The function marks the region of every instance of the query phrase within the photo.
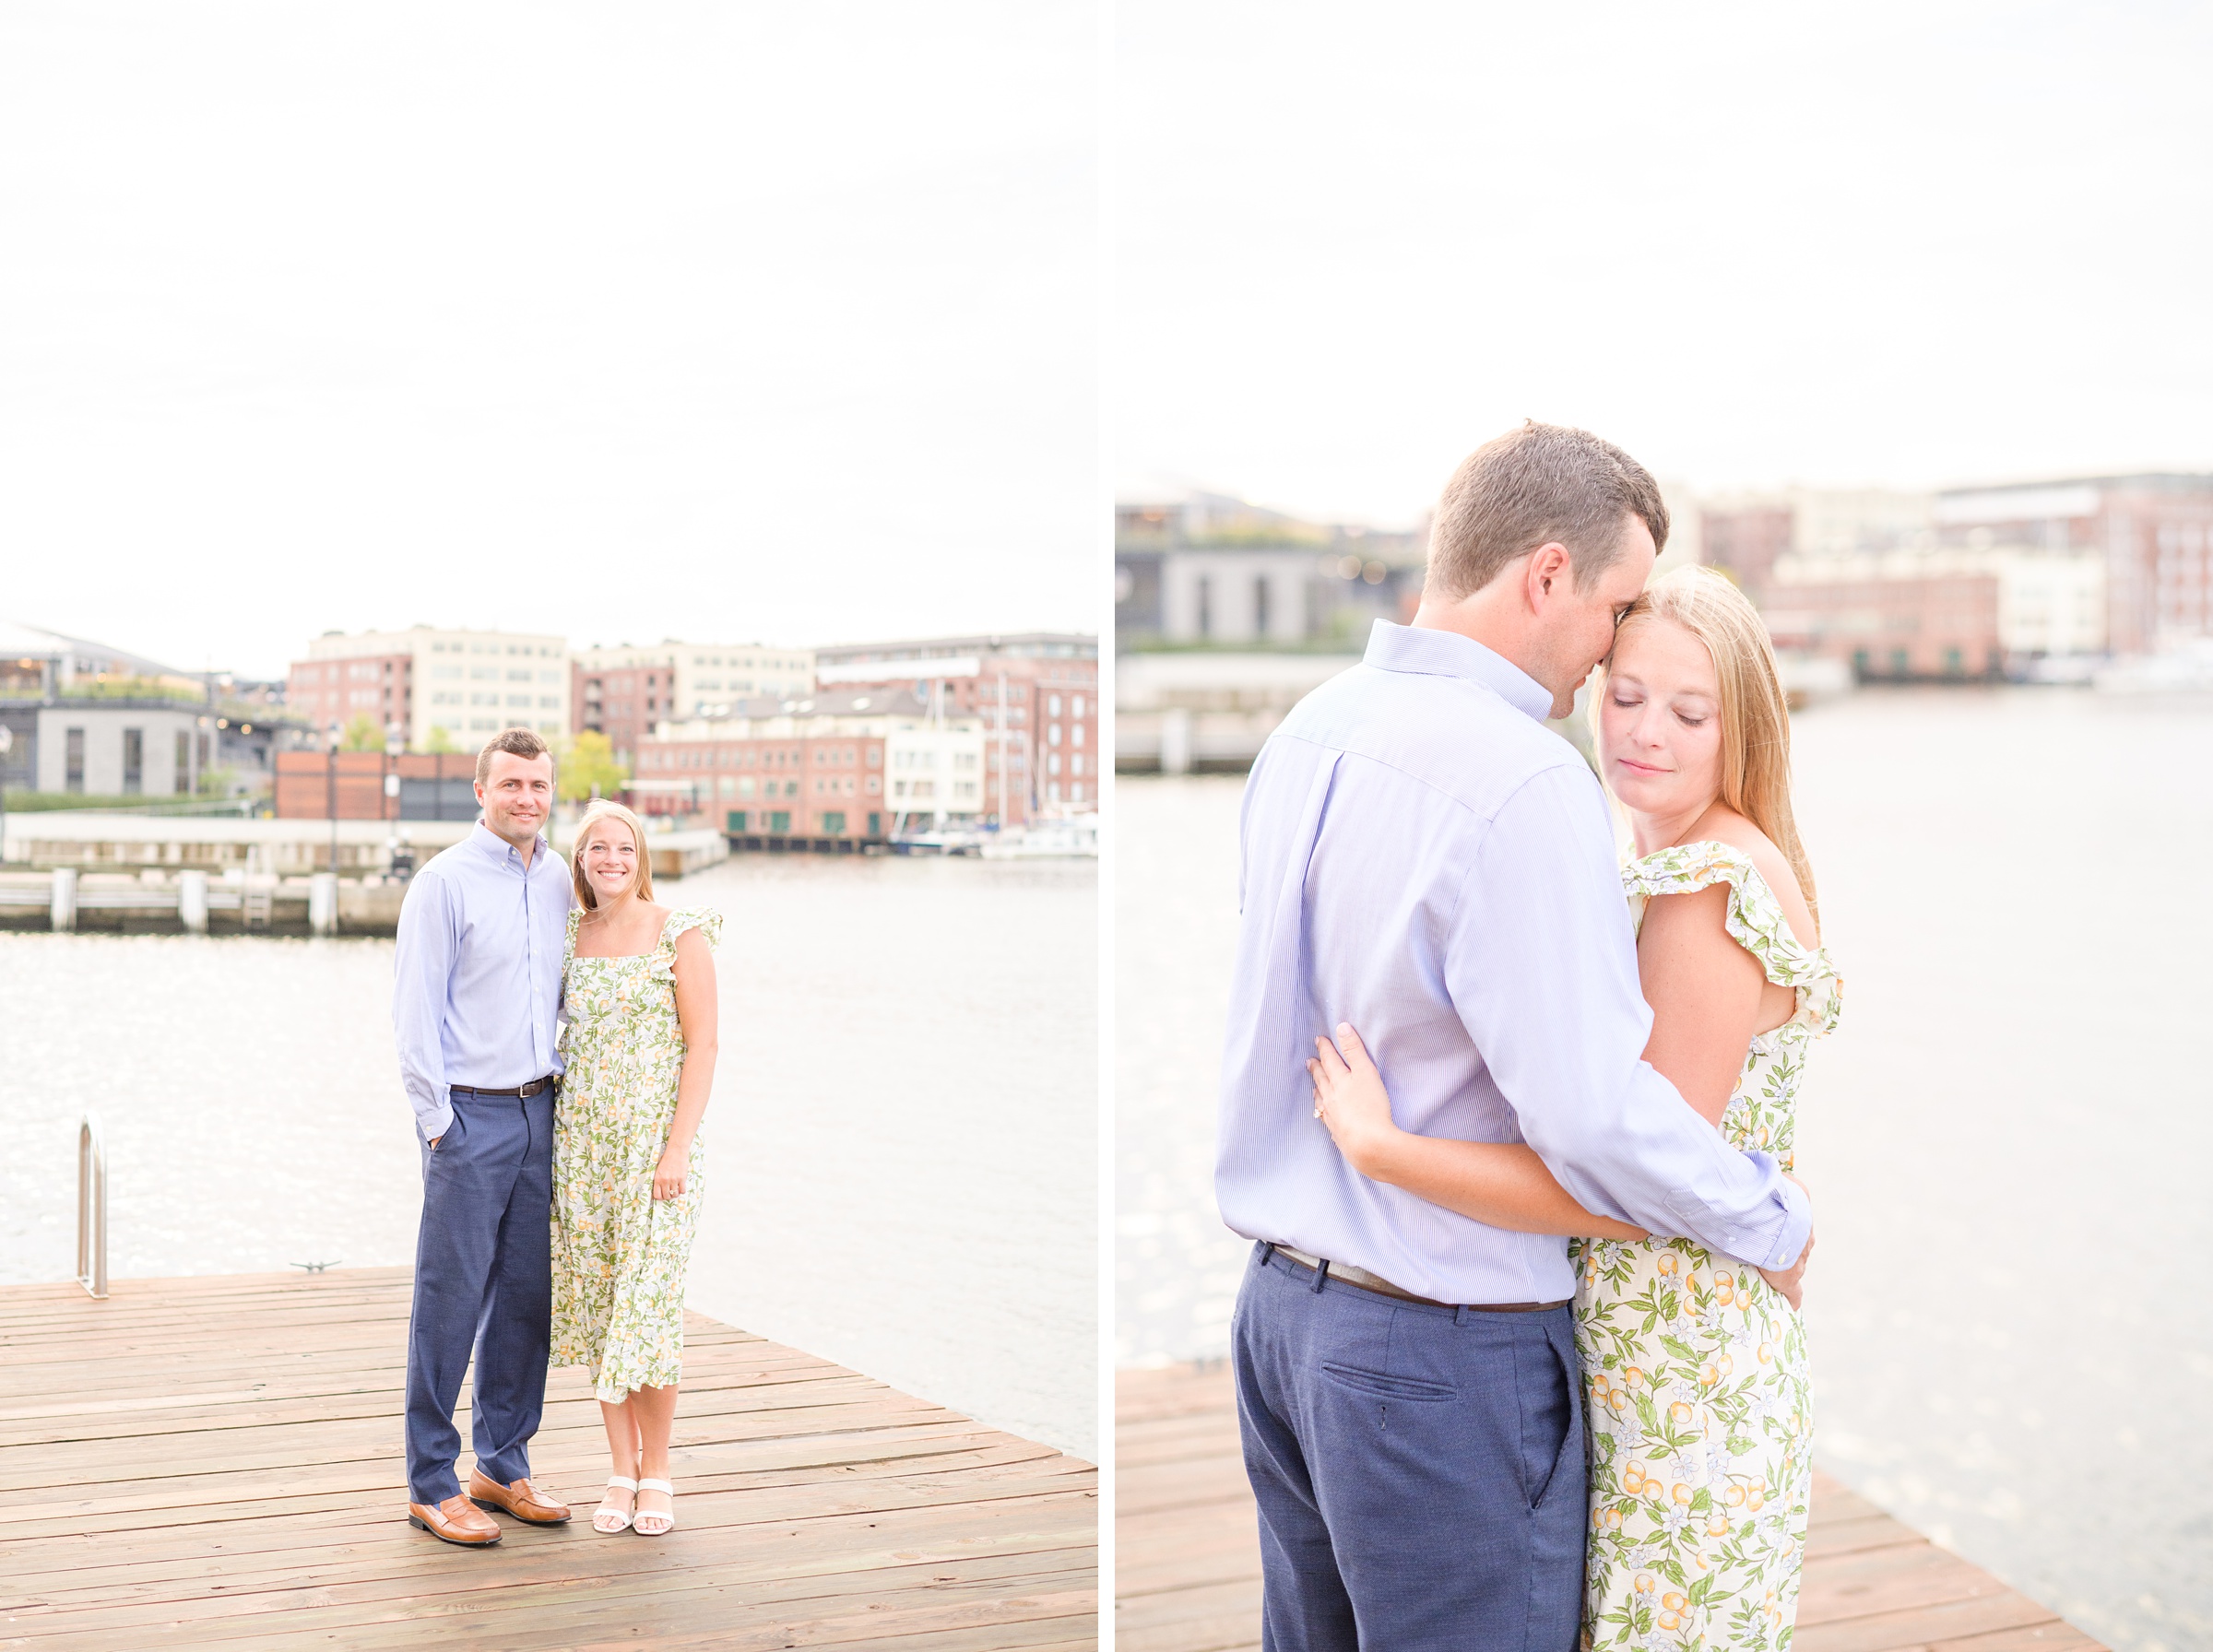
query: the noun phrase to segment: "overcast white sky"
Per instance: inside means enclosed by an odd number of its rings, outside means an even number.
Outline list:
[[[1176,477],[1317,515],[1402,524],[1422,512],[1464,452],[1525,416],[1588,425],[1666,475],[1704,486],[1801,481],[1920,485],[2121,468],[2213,466],[2213,8],[2178,4],[1583,5],[1315,5],[1304,0],[1118,0],[1118,478]]]
[[[67,0],[0,11],[0,615],[113,643],[183,667],[276,674],[318,631],[423,622],[553,631],[580,643],[685,638],[808,643],[949,631],[1099,628],[1097,12],[1086,0],[831,4],[128,4]]]

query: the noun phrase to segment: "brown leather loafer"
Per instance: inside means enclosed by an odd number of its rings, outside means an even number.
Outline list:
[[[445,1541],[462,1546],[481,1547],[499,1543],[503,1534],[496,1522],[479,1511],[466,1495],[457,1494],[434,1506],[409,1503],[409,1524]]]
[[[527,1523],[551,1525],[564,1522],[572,1518],[570,1506],[547,1497],[534,1489],[528,1477],[519,1478],[503,1487],[479,1470],[472,1470],[467,1496],[480,1508],[498,1508]]]

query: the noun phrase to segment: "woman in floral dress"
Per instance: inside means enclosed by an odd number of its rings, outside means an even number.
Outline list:
[[[1775,1277],[1679,1238],[1657,1237],[1591,1213],[1559,1227],[1564,1191],[1526,1146],[1431,1142],[1396,1131],[1380,1074],[1349,1028],[1317,1043],[1316,1106],[1355,1167],[1390,1162],[1396,1185],[1497,1227],[1573,1234],[1579,1274],[1576,1316],[1591,1454],[1591,1527],[1582,1641],[1585,1648],[1727,1648],[1776,1652],[1792,1636],[1810,1492],[1811,1397],[1807,1349],[1798,1312],[1798,1271]],[[1655,1017],[1645,1057],[1735,1147],[1763,1149],[1792,1171],[1797,1096],[1808,1044],[1838,1022],[1839,980],[1818,940],[1812,881],[1788,798],[1788,717],[1765,629],[1749,602],[1721,576],[1694,566],[1657,581],[1625,616],[1594,697],[1601,775],[1630,820],[1637,854],[1623,873],[1638,932],[1640,983]],[[1486,1166],[1481,1197],[1470,1195],[1472,1153]]]
[[[589,1366],[608,1434],[613,1473],[593,1523],[598,1531],[662,1535],[676,1524],[668,1459],[680,1371],[685,1276],[701,1200],[699,1127],[710,1094],[716,1047],[716,992],[711,948],[719,937],[720,914],[656,905],[644,832],[634,814],[616,805],[596,804],[579,827],[572,856],[574,889],[563,975],[566,1068],[555,1122],[552,1363]]]

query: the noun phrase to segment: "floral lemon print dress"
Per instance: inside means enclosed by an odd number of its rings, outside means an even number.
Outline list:
[[[1754,1269],[1681,1239],[1637,1241],[1578,1240],[1577,1334],[1590,1426],[1592,1521],[1582,1645],[1592,1652],[1628,1648],[1762,1649],[1778,1652],[1792,1641],[1810,1494],[1811,1389],[1806,1343],[1798,1314]],[[1785,1171],[1793,1168],[1796,1100],[1809,1044],[1838,1024],[1840,983],[1826,952],[1801,946],[1765,878],[1740,850],[1703,841],[1667,849],[1627,864],[1623,875],[1639,927],[1648,899],[1728,884],[1727,931],[1761,963],[1769,981],[1797,989],[1793,1019],[1754,1039],[1719,1127],[1730,1144],[1770,1151]]]
[[[575,956],[580,909],[571,911],[564,957],[565,1070],[556,1115],[553,1174],[551,1363],[589,1366],[598,1398],[620,1402],[635,1387],[670,1386],[680,1379],[685,1275],[702,1198],[703,1141],[696,1136],[691,1148],[685,1193],[670,1200],[652,1198],[653,1175],[669,1138],[685,1047],[675,1002],[676,939],[685,929],[701,928],[711,946],[718,940],[722,915],[708,910],[671,912],[652,951],[621,958]]]

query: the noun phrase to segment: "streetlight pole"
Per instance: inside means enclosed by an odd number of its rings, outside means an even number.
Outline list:
[[[396,721],[387,722],[385,748],[386,761],[383,781],[384,816],[388,824],[385,852],[385,871],[389,876],[396,867],[399,845],[399,832],[396,823],[400,817],[401,781],[397,766],[398,756],[405,750],[405,739],[401,725]]]
[[[341,730],[339,724],[334,720],[328,726],[328,749],[326,761],[327,809],[331,830],[329,869],[335,878],[338,869],[337,759],[340,747]]]
[[[0,761],[0,863],[6,862],[5,818],[6,762]],[[4,760],[12,749],[13,739],[12,729],[5,725],[0,725],[0,759]]]
[[[397,759],[405,749],[405,740],[399,723],[387,722],[384,749],[386,759],[383,785],[385,820],[397,820],[399,812],[397,800],[400,793],[399,778],[396,768]]]

